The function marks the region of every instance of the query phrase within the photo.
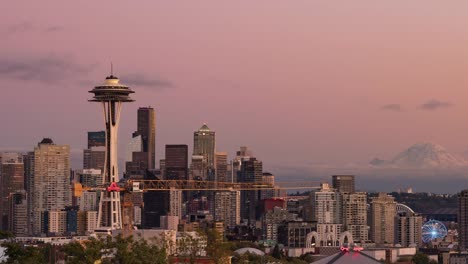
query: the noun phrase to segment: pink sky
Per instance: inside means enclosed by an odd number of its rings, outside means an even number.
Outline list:
[[[57,144],[69,144],[75,149],[84,148],[86,139],[85,132],[104,128],[99,106],[88,102],[89,90],[109,73],[109,62],[113,62],[116,75],[133,83],[135,103],[125,105],[120,132],[121,147],[125,146],[136,127],[136,109],[140,106],[153,106],[157,111],[157,137],[158,159],[162,157],[164,144],[183,143],[191,145],[193,133],[205,121],[217,134],[217,149],[232,154],[242,145],[250,146],[267,167],[289,164],[365,162],[375,157],[389,158],[413,143],[425,141],[437,142],[456,154],[468,150],[468,30],[467,1],[294,1],[76,1],[5,1],[0,12],[0,82],[3,88],[0,104],[2,130],[0,140],[0,148],[32,149],[42,137],[52,137]],[[421,107],[432,100],[428,110]]]

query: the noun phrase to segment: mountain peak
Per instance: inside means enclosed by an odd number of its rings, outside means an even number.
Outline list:
[[[380,162],[380,164],[387,165],[393,167],[427,168],[438,168],[436,167],[445,168],[468,166],[468,162],[462,158],[457,156],[450,153],[443,147],[437,144],[429,142],[423,142],[412,145],[404,151],[400,153],[394,158],[390,161],[386,162]]]

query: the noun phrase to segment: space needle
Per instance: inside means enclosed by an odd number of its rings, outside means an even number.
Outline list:
[[[110,76],[106,77],[104,84],[95,87],[89,92],[94,94],[94,97],[88,101],[94,102],[98,102],[102,104],[106,130],[106,142],[105,161],[103,173],[103,185],[107,187],[101,194],[99,205],[98,218],[96,233],[105,233],[110,234],[111,230],[122,229],[122,216],[120,194],[120,189],[117,184],[119,180],[117,152],[117,140],[120,115],[122,107],[122,103],[135,101],[129,95],[134,92],[127,86],[120,83],[118,78],[113,76],[112,71]]]

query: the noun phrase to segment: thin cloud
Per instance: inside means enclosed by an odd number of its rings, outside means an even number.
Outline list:
[[[440,101],[435,99],[433,99],[421,105],[421,108],[424,110],[437,110],[442,108],[446,108],[454,106],[455,105],[449,102]]]
[[[61,26],[47,26],[47,27],[35,25],[30,21],[25,21],[20,23],[9,25],[6,30],[7,35],[11,35],[16,34],[31,32],[50,33],[54,33],[56,32],[63,31],[65,28]]]
[[[7,27],[7,33],[9,34],[22,33],[31,31],[35,30],[35,28],[32,22],[26,21],[23,22],[11,25]]]
[[[383,106],[380,108],[383,110],[391,111],[400,112],[402,111],[402,108],[400,104],[388,104]]]
[[[50,33],[62,31],[66,28],[59,26],[50,26],[46,28],[45,27],[44,32]]]
[[[141,74],[128,74],[130,75],[125,75],[121,77],[122,82],[126,84],[131,85],[138,87],[142,87],[154,89],[160,90],[159,89],[174,87],[173,83],[167,80],[163,79],[157,78],[154,76],[149,76]]]
[[[89,72],[95,67],[92,65],[87,66],[76,63],[73,59],[67,56],[60,57],[53,55],[47,55],[45,56],[19,57],[16,56],[12,57],[0,57],[0,78],[23,81],[37,81],[45,83],[55,83],[63,80],[77,73],[81,74]]]

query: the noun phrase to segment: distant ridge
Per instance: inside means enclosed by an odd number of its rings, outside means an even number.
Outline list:
[[[439,145],[432,143],[419,143],[413,145],[404,151],[400,153],[390,161],[381,160],[377,158],[369,162],[371,165],[377,167],[413,168],[451,168],[468,166],[468,162],[461,157],[449,153],[446,149]]]

